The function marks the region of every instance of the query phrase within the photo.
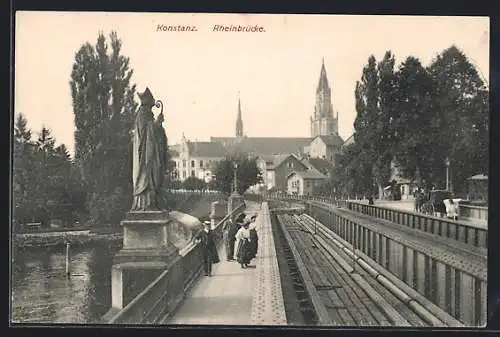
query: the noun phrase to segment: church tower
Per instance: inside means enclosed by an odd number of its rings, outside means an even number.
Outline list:
[[[240,99],[238,96],[238,110],[236,124],[236,137],[239,138],[243,137],[243,123],[241,109]]]
[[[311,118],[311,137],[313,138],[320,135],[331,135],[338,134],[338,114],[334,117],[331,95],[331,89],[328,82],[326,71],[323,58],[319,80],[316,92],[316,102],[313,115]]]

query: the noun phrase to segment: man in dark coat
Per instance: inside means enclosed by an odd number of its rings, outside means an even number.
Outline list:
[[[211,229],[211,225],[210,221],[204,221],[204,229],[197,235],[197,240],[201,245],[203,253],[204,267],[205,276],[211,276],[212,270],[212,264],[220,262],[215,242],[215,235]]]
[[[230,223],[227,235],[226,248],[227,261],[235,261],[234,256],[234,252],[236,239],[236,235],[238,231],[241,227],[243,223],[245,216],[244,212],[236,218],[236,220]]]

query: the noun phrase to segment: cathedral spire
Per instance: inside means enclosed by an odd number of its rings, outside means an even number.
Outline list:
[[[242,118],[241,105],[239,93],[238,94],[238,108],[236,126],[236,137],[243,137],[243,123]]]
[[[324,90],[328,91],[330,88],[328,82],[327,73],[326,75],[326,70],[324,62],[324,56],[322,59],[322,64],[321,68],[319,81],[318,83],[317,92]]]
[[[328,80],[325,67],[324,58],[322,58],[322,62],[318,84],[316,92],[316,102],[313,115],[311,119],[311,136],[315,137],[319,135],[331,135],[338,134],[338,116],[334,115],[331,93],[331,89]]]

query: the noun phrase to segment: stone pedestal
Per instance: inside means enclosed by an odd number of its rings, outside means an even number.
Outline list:
[[[140,292],[166,269],[179,254],[179,249],[172,242],[172,227],[176,221],[171,217],[167,211],[132,211],[127,213],[125,219],[120,223],[123,227],[123,248],[114,256],[112,272],[112,307],[118,309],[123,308]]]
[[[228,199],[228,206],[227,211],[229,215],[234,209],[235,209],[239,206],[244,203],[244,199],[240,194],[235,191],[235,192],[232,193]]]
[[[123,247],[114,258],[114,264],[126,262],[151,262],[155,261],[162,262],[168,262],[174,256],[178,254],[178,250],[172,243],[170,239],[171,233],[171,226],[172,220],[167,211],[141,211],[139,212],[128,212],[125,218],[121,223],[123,227]]]

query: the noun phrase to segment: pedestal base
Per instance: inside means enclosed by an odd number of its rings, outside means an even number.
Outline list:
[[[168,264],[164,262],[126,262],[113,265],[111,274],[112,290],[112,308],[119,310],[123,308],[158,277],[168,266]]]
[[[167,211],[132,211],[127,213],[126,217],[121,223],[124,232],[123,239],[123,249],[114,257],[114,263],[135,262],[167,262],[178,253],[178,249],[172,244],[171,239],[172,232],[170,227],[172,220]]]
[[[236,192],[234,192],[229,196],[228,203],[228,207],[227,211],[229,215],[231,212],[242,204],[244,203],[244,199],[241,195]]]
[[[132,211],[127,213],[125,218],[121,223],[124,232],[123,241],[123,249],[118,252],[113,259],[112,276],[112,308],[121,309],[143,290],[179,257],[179,249],[172,244],[172,227],[175,222],[167,211]]]

